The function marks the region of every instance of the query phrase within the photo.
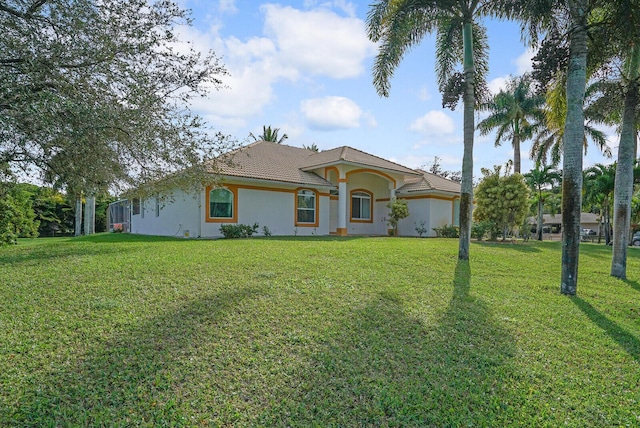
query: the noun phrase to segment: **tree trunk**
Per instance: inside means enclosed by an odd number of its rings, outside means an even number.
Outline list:
[[[514,152],[513,156],[514,172],[520,174],[521,172],[521,145],[519,133],[519,129],[516,125],[516,128],[512,142]]]
[[[586,86],[587,40],[586,13],[588,8],[588,0],[569,0],[571,14],[570,55],[568,68],[566,88],[567,102],[567,116],[565,126],[563,145],[562,222],[562,257],[561,294],[576,296],[580,238],[580,222],[583,175],[582,177],[584,128],[584,117],[583,106]]]
[[[626,272],[627,252],[629,240],[629,232],[631,220],[631,202],[633,194],[633,169],[635,160],[636,140],[635,112],[638,102],[638,73],[640,66],[640,46],[634,46],[631,50],[628,75],[629,83],[626,89],[622,126],[619,146],[614,189],[614,215],[613,248],[611,275],[620,279],[626,279]]]
[[[536,234],[537,232],[537,240],[542,241],[543,239],[543,206],[541,198],[541,192],[540,192],[538,200],[538,212],[537,229]]]
[[[82,233],[82,198],[81,194],[79,194],[76,199],[75,212],[75,228],[74,235],[79,237]]]
[[[84,235],[90,235],[95,233],[95,196],[91,195],[86,197],[85,204],[85,226]]]
[[[462,167],[462,174],[459,227],[460,225],[459,244],[459,251],[458,256],[459,260],[469,260],[469,253],[471,229],[471,224],[473,193],[473,147],[475,126],[474,121],[475,95],[475,73],[473,51],[473,46],[472,23],[466,22],[463,28],[465,91],[463,99],[464,106],[463,131],[464,149]]]

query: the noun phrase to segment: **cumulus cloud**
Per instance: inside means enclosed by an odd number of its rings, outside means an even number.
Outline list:
[[[360,126],[360,120],[363,116],[363,112],[357,104],[348,98],[333,96],[320,98],[302,100],[300,108],[309,126],[319,130],[330,130],[356,128]]]
[[[375,53],[375,45],[367,38],[364,21],[353,17],[342,17],[331,11],[323,8],[305,11],[286,6],[268,4],[261,7],[265,17],[265,34],[274,40],[278,48],[279,60],[284,64],[314,75],[323,75],[338,79],[356,77],[364,72],[364,60]]]
[[[534,57],[538,50],[531,48],[527,48],[527,50],[516,59],[512,62],[516,65],[517,69],[517,74],[520,75],[526,72],[531,72],[533,69],[533,65],[532,61],[533,55]]]
[[[494,95],[498,94],[501,90],[505,90],[510,79],[510,76],[506,75],[508,76],[504,76],[496,78],[488,82],[488,87],[492,95]]]
[[[454,133],[455,127],[453,119],[444,112],[438,110],[434,110],[427,113],[423,116],[415,120],[410,126],[410,130],[424,135],[433,136],[439,136]]]

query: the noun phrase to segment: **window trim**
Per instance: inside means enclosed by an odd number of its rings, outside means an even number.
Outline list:
[[[374,202],[373,194],[371,191],[364,189],[353,189],[350,191],[349,206],[349,214],[350,222],[357,223],[373,223],[373,200]],[[369,219],[355,218],[353,216],[353,198],[355,193],[366,193],[369,197],[369,201],[370,217]]]
[[[207,186],[205,190],[205,221],[209,223],[237,223],[238,215],[238,187],[235,185],[225,185],[223,186]],[[212,190],[224,189],[230,191],[233,196],[232,207],[232,217],[210,217],[210,194]]]
[[[319,223],[319,205],[320,203],[319,194],[317,190],[309,188],[301,188],[303,187],[295,189],[294,194],[294,225],[297,227],[318,227]],[[314,212],[314,222],[312,223],[298,222],[298,197],[300,192],[305,190],[313,192],[314,196],[315,203]]]

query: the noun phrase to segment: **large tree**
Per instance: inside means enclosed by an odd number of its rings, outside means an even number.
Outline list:
[[[491,0],[377,0],[371,6],[367,19],[368,35],[371,40],[379,43],[379,51],[373,67],[373,83],[378,93],[383,96],[389,95],[391,77],[406,52],[421,41],[427,34],[436,33],[436,72],[444,107],[454,108],[461,97],[463,101],[464,119],[464,148],[463,155],[460,212],[460,234],[458,259],[468,260],[471,229],[471,220],[473,193],[473,168],[474,114],[476,102],[486,90],[485,79],[488,67],[487,59],[488,48],[485,28],[478,23],[483,16],[495,16],[503,12],[500,8],[504,2]]]
[[[529,74],[511,78],[508,83],[507,88],[498,92],[486,103],[482,105],[482,109],[489,111],[489,116],[477,124],[482,136],[487,134],[496,129],[495,145],[500,146],[503,140],[510,140],[514,152],[513,157],[514,173],[521,173],[521,143],[532,136],[533,129],[532,125],[544,121],[544,98],[534,90],[532,79]]]
[[[203,157],[211,156],[220,148],[219,139],[204,128],[202,121],[187,110],[190,98],[220,87],[225,70],[213,53],[203,55],[178,39],[175,26],[190,23],[186,12],[171,1],[121,0],[17,0],[0,3],[0,28],[4,29],[0,43],[0,164],[40,173],[42,178],[74,192],[95,192],[111,185],[135,186],[153,181],[171,171],[193,166],[189,171],[194,174]]]

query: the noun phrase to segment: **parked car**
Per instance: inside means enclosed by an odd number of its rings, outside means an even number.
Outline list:
[[[640,231],[635,233],[634,234],[631,241],[631,245],[633,246],[640,247]]]

